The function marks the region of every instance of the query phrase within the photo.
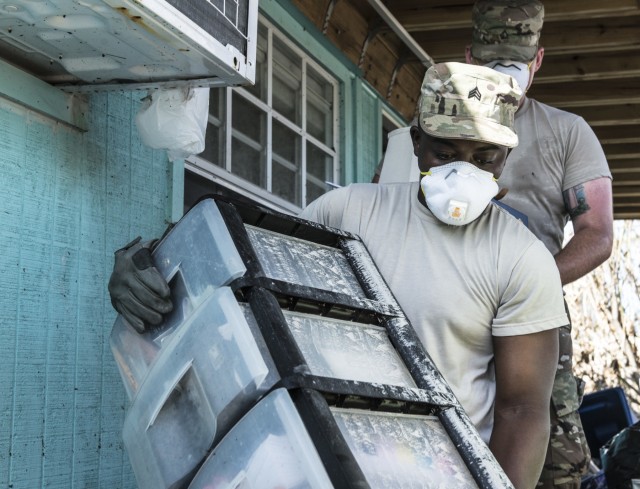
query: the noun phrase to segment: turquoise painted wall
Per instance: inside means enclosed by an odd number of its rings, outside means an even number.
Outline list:
[[[142,92],[91,94],[81,122],[85,133],[68,125],[75,120],[67,96],[47,85],[5,65],[0,65],[0,246],[0,458],[0,488],[23,489],[53,489],[136,488],[135,481],[122,442],[121,431],[128,402],[107,342],[116,313],[111,309],[106,286],[113,264],[113,252],[139,234],[146,238],[159,236],[169,221],[178,219],[182,206],[182,163],[169,164],[163,151],[153,151],[140,143],[134,121]],[[289,33],[340,81],[341,149],[344,182],[369,181],[380,157],[381,108],[383,104],[361,78],[357,68],[347,62],[313,26],[307,25],[287,0],[261,0],[261,10],[284,31]]]
[[[359,78],[354,81],[355,107],[355,133],[354,138],[357,142],[354,155],[355,169],[355,182],[370,182],[374,175],[377,166],[382,156],[382,123],[381,102],[374,92],[369,88],[364,80]]]
[[[0,98],[0,249],[0,487],[17,489],[132,488],[136,486],[120,436],[127,400],[107,341],[115,316],[108,298],[107,283],[113,264],[113,252],[138,234],[148,237],[160,235],[172,210],[172,169],[163,151],[152,151],[139,142],[133,121],[141,93],[114,93],[90,95],[87,116],[87,132],[82,132]]]

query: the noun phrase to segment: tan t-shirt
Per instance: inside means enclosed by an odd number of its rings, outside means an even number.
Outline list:
[[[527,97],[516,113],[515,128],[519,138],[519,144],[510,154],[502,174],[498,182],[501,187],[507,187],[509,191],[502,201],[527,215],[529,228],[555,256],[562,247],[564,230],[569,217],[564,205],[562,192],[579,184],[602,177],[612,177],[605,156],[597,137],[584,119],[576,115],[541,103]]]
[[[495,396],[492,337],[528,334],[569,324],[563,305],[559,274],[552,257],[540,241],[518,221],[501,208],[492,205],[475,221],[465,226],[448,226],[439,221],[417,199],[419,183],[413,182],[392,184],[356,184],[329,192],[312,203],[301,213],[300,217],[357,234],[361,237],[372,257],[432,358],[484,439],[488,443],[493,424],[493,407]]]

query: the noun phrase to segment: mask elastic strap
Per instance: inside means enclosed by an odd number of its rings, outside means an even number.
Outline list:
[[[420,175],[423,176],[432,175],[431,171],[430,170],[425,172],[420,172]],[[426,194],[421,184],[420,186],[420,190],[422,194],[425,198],[426,200]]]

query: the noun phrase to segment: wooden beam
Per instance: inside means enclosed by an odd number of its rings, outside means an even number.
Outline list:
[[[609,160],[628,160],[632,159],[636,161],[636,162],[640,161],[640,144],[635,144],[623,144],[609,145],[603,146],[606,155]]]
[[[599,107],[591,106],[586,108],[585,106],[572,108],[569,111],[583,117],[592,127],[606,126],[636,125],[640,124],[640,103],[632,103],[633,104],[603,106]],[[561,104],[559,107],[562,108]]]
[[[328,8],[330,0],[290,0],[320,31],[322,28],[323,24]]]
[[[630,198],[622,198],[614,199],[613,203],[614,217],[616,219],[640,219],[640,199],[637,197],[632,197]]]
[[[624,206],[626,205],[615,206],[614,204],[613,210],[614,220],[635,219],[640,219],[640,207],[633,205]]]
[[[409,51],[427,67],[432,66],[435,62],[431,57],[422,47],[406,30],[401,23],[399,23],[389,9],[383,3],[376,1],[368,0],[370,6],[384,21],[394,33],[403,43]]]
[[[624,197],[629,198],[636,198],[640,197],[640,186],[627,186],[621,187],[616,188],[613,189],[614,195],[614,200],[616,197],[620,198]],[[615,179],[614,182],[615,184]]]
[[[618,195],[618,196],[615,203],[619,205],[635,206],[640,207],[640,200],[636,199],[632,196],[626,196]]]
[[[354,8],[351,2],[344,1],[335,3],[333,8],[333,12],[325,34],[328,39],[355,64],[357,65],[360,57],[360,50],[368,31],[368,21],[358,12]],[[325,9],[322,15],[321,23],[324,22]]]
[[[597,52],[603,52],[612,50],[637,49],[640,39],[640,8],[635,14],[618,18],[602,20],[596,19],[571,22],[561,22],[547,23],[543,29],[540,41],[541,46],[545,47],[545,53],[552,54],[565,54],[570,55],[578,53]]]
[[[640,158],[638,158],[634,161],[619,161],[611,162],[609,166],[612,174],[616,174],[624,179],[627,174],[640,172]]]
[[[427,31],[435,31],[454,28],[471,28],[471,14],[472,4],[464,5],[433,6],[429,7],[422,4],[404,7],[400,7],[396,1],[390,3],[390,9],[394,15],[405,28],[408,32]]]
[[[640,218],[640,212],[616,212],[614,209],[614,219],[617,220],[636,219]]]
[[[550,2],[545,2],[545,23],[556,21],[562,21],[571,18],[581,19],[625,16],[630,13],[637,12],[639,8],[637,0],[554,0]]]
[[[574,22],[563,22],[547,23],[543,29],[540,43],[545,49],[546,55],[570,55],[611,51],[637,50],[640,40],[640,8],[638,14],[619,18],[609,19],[605,22],[600,22],[596,19],[592,20],[582,20]],[[416,31],[412,33],[417,42],[438,62],[455,60],[460,57],[464,58],[464,49],[471,41],[471,27],[466,28],[456,28],[440,31]]]
[[[628,189],[632,189],[634,193],[636,188],[640,190],[640,175],[635,175],[627,178],[617,178],[613,180],[612,184],[614,189],[614,193],[617,193],[619,187],[623,195]]]
[[[603,146],[609,144],[640,143],[640,125],[636,125],[628,124],[630,125],[608,126],[593,127],[594,131]]]
[[[613,195],[620,195],[620,192],[624,192],[627,187],[633,187],[639,184],[639,177],[638,173],[633,174],[612,174],[613,180]]]
[[[636,207],[640,212],[640,199],[637,198],[640,197],[640,193],[635,193],[631,192],[630,194],[618,194],[614,196],[614,206],[619,206]]]
[[[535,86],[548,83],[561,83],[577,81],[581,82],[593,80],[608,80],[614,78],[623,78],[640,77],[640,47],[631,51],[599,53],[551,55],[547,54],[544,58],[542,66],[535,76]]]
[[[327,31],[332,14],[335,7],[335,3],[339,0],[330,0],[328,5],[326,9],[325,15],[322,24],[321,31],[325,36]]]
[[[455,6],[448,2],[439,2],[420,0],[395,0],[389,3],[389,8],[397,19],[403,24],[406,30],[410,32],[471,27],[471,11],[473,2],[456,2]],[[638,5],[636,0],[554,0],[545,4],[545,22],[562,21],[570,19],[581,19],[623,16],[638,11]]]
[[[609,80],[605,83],[597,80],[569,83],[565,85],[553,84],[535,84],[535,80],[529,92],[532,97],[542,102],[555,106],[561,106],[565,108],[597,106],[620,105],[632,103],[640,103],[640,77],[632,78]]]
[[[636,212],[640,215],[640,201],[637,197],[639,196],[635,196],[631,197],[625,197],[623,202],[621,197],[614,201],[614,209],[618,209],[620,210],[625,209],[628,211],[632,210]]]
[[[381,31],[384,25],[381,19],[377,18],[370,22],[367,35],[363,43],[360,54],[358,62],[358,67],[362,69],[367,51],[368,47],[371,42]]]

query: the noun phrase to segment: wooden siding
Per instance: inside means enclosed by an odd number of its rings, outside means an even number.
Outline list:
[[[158,235],[165,227],[171,208],[171,168],[163,152],[149,150],[138,139],[132,122],[141,93],[91,95],[87,131],[83,133],[0,98],[0,178],[3,190],[0,235],[0,392],[0,486],[10,488],[135,488],[135,483],[120,439],[127,399],[107,341],[115,316],[107,295],[107,281],[113,266],[113,252],[139,233],[147,238]]]
[[[376,90],[380,97],[401,113],[404,118],[409,120],[413,118],[424,72],[424,68],[409,51],[385,25],[381,24],[378,18],[371,13],[367,16],[362,13],[371,11],[364,7],[367,1],[292,0],[293,4],[336,46],[346,55],[348,59],[361,69],[363,78]]]

